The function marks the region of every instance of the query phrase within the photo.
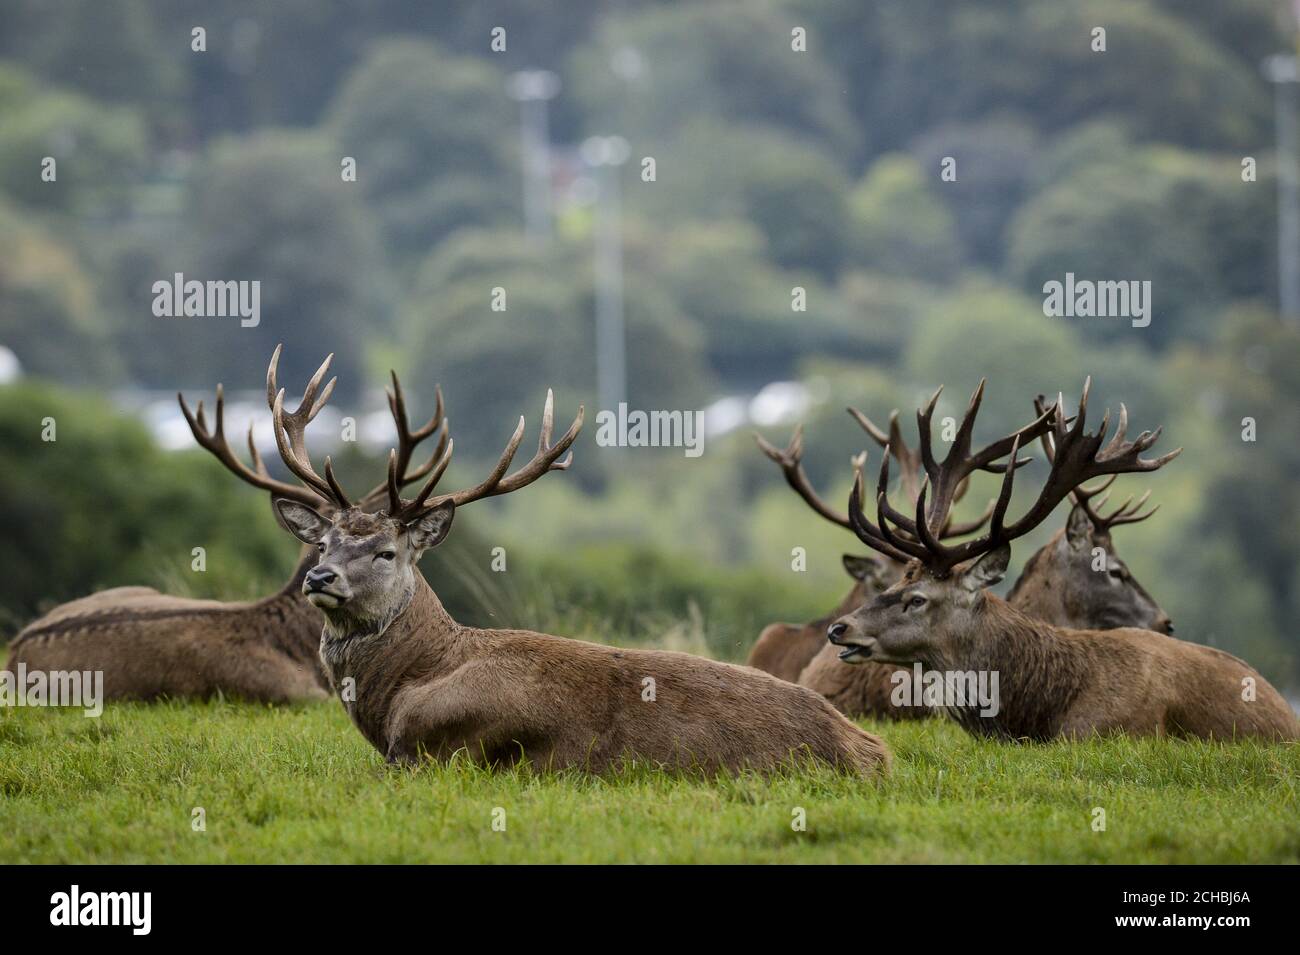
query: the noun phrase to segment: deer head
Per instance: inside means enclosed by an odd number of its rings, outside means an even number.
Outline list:
[[[1133,496],[1106,513],[1109,491],[1117,476],[1113,474],[1095,486],[1078,486],[1069,494],[1074,504],[1063,530],[1058,532],[1032,557],[1009,599],[1015,600],[1018,595],[1027,600],[1049,621],[1074,625],[1068,621],[1087,620],[1100,629],[1137,627],[1167,634],[1173,632],[1172,620],[1136,579],[1115,550],[1111,531],[1118,526],[1146,520],[1160,510],[1158,505],[1142,511],[1150,495],[1149,490],[1134,502]],[[1048,462],[1056,456],[1051,432],[1041,438]],[[1040,394],[1034,402],[1036,415],[1045,412],[1045,399]]]
[[[839,656],[847,662],[876,661],[904,664],[919,661],[933,666],[954,658],[964,634],[971,632],[987,603],[986,588],[1002,579],[1010,561],[1010,542],[1032,531],[1076,488],[1093,478],[1129,472],[1154,471],[1178,455],[1181,448],[1151,461],[1140,457],[1159,439],[1160,428],[1126,442],[1127,412],[1122,404],[1117,431],[1107,444],[1109,411],[1095,434],[1085,430],[1090,378],[1085,384],[1076,417],[1067,420],[1061,398],[1023,428],[972,453],[971,438],[985,383],[976,389],[945,461],[936,462],[931,449],[930,422],[940,391],[918,414],[924,475],[912,517],[895,510],[887,500],[889,453],[885,454],[876,491],[876,520],[873,524],[863,512],[863,457],[856,458],[854,487],[848,504],[851,526],[865,544],[908,565],[901,579],[878,597],[832,624],[827,633],[831,642],[844,648]],[[1001,470],[1004,479],[985,534],[952,546],[940,542],[938,532],[947,520],[956,487],[976,469]],[[1054,453],[1049,474],[1036,500],[1019,520],[1006,522],[1016,470],[1032,459],[1017,456],[1021,446],[1050,432]]]
[[[435,496],[433,492],[450,463],[454,442],[447,439],[444,450],[416,472],[429,477],[413,500],[402,499],[400,492],[411,450],[400,446],[390,452],[382,508],[373,512],[367,509],[367,497],[353,504],[335,477],[329,456],[324,459],[323,476],[314,469],[305,445],[305,427],[326,402],[334,382],[319,391],[329,358],[312,378],[296,411],[284,409],[284,390],[275,386],[278,347],[268,370],[268,397],[271,402],[277,445],[285,464],[303,485],[328,505],[324,512],[298,495],[276,495],[274,504],[285,527],[301,541],[317,548],[320,557],[303,582],[303,594],[326,615],[329,627],[337,633],[362,634],[382,632],[408,605],[415,590],[418,560],[424,551],[442,542],[449,531],[457,508],[479,499],[508,493],[528,485],[549,471],[568,469],[573,455],[564,456],[582,428],[584,413],[582,407],[564,435],[553,446],[553,393],[547,393],[537,451],[531,460],[511,473],[509,468],[524,436],[525,422],[522,417],[491,473],[478,486]],[[390,395],[390,408],[404,420],[405,412],[399,393]]]
[[[178,403],[197,443],[245,483],[270,492],[273,500],[292,500],[324,513],[332,513],[336,502],[312,488],[279,481],[270,475],[255,445],[253,424],[248,427],[247,442],[253,467],[244,464],[227,440],[224,429],[224,395],[222,383],[216,385],[214,424],[209,428],[202,399],[192,412],[182,393],[177,393]],[[392,389],[386,389],[388,403],[397,431],[396,464],[400,482],[403,486],[426,476],[443,456],[450,440],[441,389],[435,386],[436,404],[433,416],[421,428],[411,429],[407,415],[404,395],[397,373],[392,371]],[[333,358],[330,354],[312,378],[299,411],[307,409],[303,426],[312,420],[327,401],[336,381],[332,378],[318,400],[314,397]],[[437,445],[428,460],[415,470],[408,470],[416,447],[434,434],[439,434]],[[380,483],[360,499],[357,506],[367,510],[374,509],[387,499],[388,482]],[[276,393],[276,370],[282,346],[276,346],[267,375],[267,406],[274,412]]]

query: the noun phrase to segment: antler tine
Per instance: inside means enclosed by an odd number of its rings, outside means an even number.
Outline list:
[[[402,387],[396,371],[390,370],[392,388],[384,390],[397,433],[396,464],[396,478],[399,488],[425,477],[443,457],[449,440],[449,431],[444,412],[444,401],[440,386],[435,384],[435,409],[431,418],[422,426],[411,430]],[[436,432],[440,432],[438,442],[429,458],[415,470],[410,470],[410,464],[417,446]],[[362,507],[372,506],[387,495],[391,508],[393,500],[386,480],[375,486],[362,497],[359,503]]]
[[[513,434],[488,477],[479,484],[471,488],[430,499],[430,495],[450,462],[451,446],[415,500],[401,509],[402,518],[408,520],[447,501],[452,501],[457,507],[484,498],[512,492],[532,483],[550,470],[566,470],[572,462],[572,454],[562,458],[574,442],[584,423],[585,407],[581,406],[569,428],[554,445],[550,443],[553,426],[553,392],[549,388],[544,409],[538,450],[532,459],[512,473],[507,473],[524,435],[526,424],[522,415]]]
[[[1093,478],[1124,473],[1153,471],[1177,457],[1182,447],[1153,460],[1141,459],[1141,454],[1152,446],[1159,437],[1161,429],[1143,433],[1132,442],[1112,440],[1102,449],[1109,425],[1109,414],[1105,415],[1101,426],[1095,434],[1085,431],[1086,406],[1091,383],[1090,377],[1085,383],[1077,415],[1072,426],[1067,428],[1063,424],[1063,401],[1058,397],[1057,439],[1054,448],[1055,455],[1048,478],[1034,503],[1026,514],[1005,531],[1007,540],[1022,536],[1047,517],[1060,501],[1085,482]],[[1126,425],[1126,414],[1121,414],[1121,426]]]
[[[194,412],[191,411],[182,393],[177,393],[178,402],[192,434],[199,445],[208,451],[230,471],[245,482],[253,486],[316,508],[324,506],[325,500],[310,490],[274,479],[266,469],[253,441],[253,429],[250,423],[248,442],[254,467],[250,468],[242,462],[230,446],[224,432],[224,387],[219,383],[216,388],[216,397],[213,428],[209,432],[203,408],[203,402],[199,401]]]
[[[919,491],[924,452],[910,448],[903,436],[897,409],[891,411],[887,434],[858,409],[851,407],[847,409],[867,434],[898,461],[900,472],[900,483],[909,501],[915,502]],[[962,536],[973,532],[983,526],[991,514],[994,503],[990,502],[984,513],[977,519],[964,522],[954,522],[949,518],[939,532],[939,538]],[[952,500],[954,504],[963,498],[969,486],[969,478],[963,478],[954,489]],[[929,420],[941,389],[931,398],[928,407],[921,412]],[[889,518],[894,521],[899,513],[894,511]],[[928,427],[922,430],[928,438]],[[985,470],[996,470],[991,466]]]
[[[919,487],[919,475],[922,464],[921,455],[907,445],[902,433],[897,410],[891,410],[888,435],[878,428],[868,417],[856,408],[851,407],[847,410],[868,435],[888,453],[892,452],[900,467],[900,480],[909,499],[914,501]]]
[[[267,394],[271,404],[277,447],[286,466],[308,487],[334,506],[347,509],[351,503],[333,473],[330,459],[326,458],[324,479],[313,469],[305,443],[305,428],[317,415],[327,402],[338,379],[333,377],[321,390],[320,385],[333,359],[332,353],[324,360],[308,383],[298,408],[288,413],[284,407],[285,389],[277,387],[277,368],[282,346],[277,346],[270,362],[267,375]]]
[[[863,486],[863,469],[865,465],[865,454],[853,458],[854,474],[854,482],[850,495],[848,506],[849,526],[863,543],[899,562],[906,563],[912,559],[912,554],[890,542],[878,528],[869,522],[862,510]]]
[[[758,433],[753,434],[761,451],[780,467],[788,485],[818,514],[833,523],[847,529],[853,529],[848,516],[837,511],[820,498],[803,470],[801,462],[803,451],[803,425],[797,424],[790,441],[783,451],[770,444]]]
[[[926,474],[933,479],[938,470],[938,465],[933,455],[931,424],[932,416],[943,389],[941,384],[923,408],[917,411],[919,449],[922,461]]]
[[[893,508],[888,499],[888,487],[890,466],[889,462],[891,448],[887,445],[883,454],[876,491],[878,526],[883,536],[894,542],[887,522],[892,522],[913,540],[917,539],[918,533],[915,523],[910,518]],[[917,495],[908,495],[914,506],[920,489],[918,488]]]
[[[1106,413],[1096,433],[1086,430],[1087,403],[1091,386],[1090,379],[1085,382],[1076,417],[1067,420],[1061,395],[1052,409],[1040,411],[1035,421],[971,456],[966,435],[983,392],[977,388],[952,451],[937,469],[938,481],[925,480],[918,495],[915,520],[893,520],[885,501],[878,497],[879,519],[883,524],[892,519],[901,532],[914,532],[927,554],[919,556],[935,574],[947,574],[955,565],[1019,538],[1041,523],[1064,498],[1092,478],[1130,472],[1155,470],[1177,456],[1181,449],[1148,461],[1140,455],[1154,444],[1161,431],[1145,432],[1131,442],[1120,436],[1105,443],[1111,417]],[[991,515],[988,531],[982,537],[952,546],[943,545],[936,534],[952,502],[944,497],[957,475],[973,471],[981,461],[988,463],[1007,456],[1001,489]],[[1020,519],[1006,523],[1022,443],[1043,438],[1052,468],[1034,503]],[[890,533],[886,526],[877,532],[893,550],[910,549],[907,539]],[[1110,516],[1121,520],[1135,518],[1145,498],[1135,507],[1127,501]],[[922,425],[927,425],[933,410],[933,401],[918,415]],[[1121,412],[1118,429],[1127,428],[1126,412]],[[1055,441],[1047,439],[1048,429],[1055,433]],[[1109,485],[1089,489],[1095,494]],[[935,501],[928,501],[932,485]],[[859,534],[870,545],[873,538]]]
[[[1159,503],[1144,513],[1139,513],[1149,497],[1151,493],[1148,489],[1131,507],[1122,508],[1106,518],[1106,526],[1108,530],[1116,526],[1144,521],[1154,515],[1160,508]]]
[[[1101,512],[1109,496],[1108,491],[1117,479],[1119,473],[1112,473],[1093,487],[1079,485],[1072,490],[1070,496],[1084,512],[1098,533],[1107,534],[1113,527],[1146,520],[1159,510],[1159,504],[1144,514],[1138,513],[1149,498],[1152,491],[1148,490],[1134,503],[1132,496],[1107,516]],[[1126,405],[1122,402],[1115,434],[1099,458],[1109,451],[1115,453],[1122,445],[1127,432],[1128,416]],[[1044,434],[1041,440],[1049,463],[1055,460],[1055,441],[1052,435]],[[1043,409],[1045,400],[1044,395],[1038,395],[1034,400],[1035,411],[1039,412]],[[1168,455],[1161,460],[1172,460],[1172,456]],[[1066,419],[1067,424],[1075,419]]]
[[[1052,425],[1053,411],[1045,411],[1033,421],[1009,435],[987,445],[978,452],[972,453],[971,444],[975,423],[986,386],[986,379],[981,379],[971,398],[951,447],[942,464],[934,462],[931,446],[930,424],[939,393],[935,393],[926,407],[917,414],[920,430],[922,458],[933,493],[926,518],[927,530],[933,538],[948,524],[952,506],[963,492],[963,485],[976,470],[1001,473],[1021,467],[1033,460],[1013,454],[1005,464],[996,463],[1016,448],[1043,435]]]

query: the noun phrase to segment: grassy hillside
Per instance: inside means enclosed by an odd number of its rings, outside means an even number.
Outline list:
[[[333,703],[278,709],[219,702],[209,704],[111,705],[98,720],[71,711],[0,709],[0,863],[48,862],[1068,862],[1217,863],[1300,862],[1300,746],[1118,739],[1021,747],[976,741],[945,722],[867,726],[886,737],[896,754],[893,776],[876,786],[825,773],[794,773],[782,778],[680,779],[646,768],[606,779],[488,772],[466,765],[426,766],[416,771],[387,769]],[[806,810],[806,832],[790,827],[796,806]],[[205,809],[206,832],[192,830],[193,808]],[[492,830],[493,810],[505,809],[505,832]],[[1105,832],[1092,830],[1095,808],[1105,809]]]

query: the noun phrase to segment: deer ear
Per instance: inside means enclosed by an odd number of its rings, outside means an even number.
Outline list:
[[[1066,539],[1071,547],[1077,549],[1090,546],[1093,528],[1091,520],[1082,507],[1076,504],[1072,509],[1067,520],[1066,531]]]
[[[858,581],[866,581],[879,578],[883,572],[883,567],[880,559],[870,556],[864,556],[845,554],[842,557],[842,564],[849,576]]]
[[[413,547],[416,551],[422,551],[437,545],[445,538],[451,526],[455,510],[454,502],[448,499],[405,526]]]
[[[329,530],[331,523],[309,506],[283,498],[274,498],[273,501],[276,514],[282,526],[304,543],[316,545]]]
[[[1002,580],[1008,568],[1011,552],[1009,544],[1003,544],[982,556],[963,572],[960,581],[961,585],[968,591],[975,592],[993,585]]]

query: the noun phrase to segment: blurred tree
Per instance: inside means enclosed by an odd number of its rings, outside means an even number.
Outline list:
[[[132,186],[140,180],[147,166],[147,139],[137,111],[128,107],[109,107],[73,93],[40,91],[25,75],[0,63],[0,181],[9,196],[29,206],[95,217],[119,216],[128,206]],[[45,156],[55,159],[56,180],[47,182],[43,177]]]
[[[1226,18],[1208,11],[1209,1],[1167,12],[1153,5],[1122,0],[1094,0],[1086,5],[1041,3],[1036,0],[994,0],[955,7],[946,0],[881,0],[868,6],[849,0],[792,0],[786,6],[845,78],[860,127],[871,131],[870,153],[903,148],[918,134],[948,121],[970,122],[1013,109],[1042,131],[1057,131],[1099,114],[1124,113],[1143,138],[1220,149],[1252,148],[1268,131],[1271,113],[1257,66],[1223,45],[1215,25]],[[1107,28],[1107,52],[1093,52],[1091,30],[1101,24]]]
[[[436,381],[443,385],[461,452],[473,460],[495,456],[521,412],[535,423],[547,386],[557,389],[557,415],[572,414],[579,402],[587,403],[589,427],[594,431],[595,376],[592,281],[582,262],[587,250],[557,242],[545,247],[530,242],[517,232],[462,232],[444,242],[425,263],[403,313],[411,380],[427,393]],[[711,394],[711,377],[703,360],[704,342],[696,325],[680,312],[669,296],[637,275],[628,275],[625,294],[629,403],[638,408],[688,409],[696,407]],[[505,311],[492,310],[493,288],[505,290]]]
[[[472,58],[451,56],[435,45],[407,39],[377,42],[343,86],[329,109],[328,124],[339,144],[340,154],[357,157],[357,184],[376,213],[390,251],[400,259],[419,260],[442,238],[461,226],[482,227],[518,219],[518,162],[514,152],[518,122],[515,105],[507,98],[505,78],[493,68]]]
[[[809,142],[810,149],[825,148],[837,155],[855,158],[861,149],[861,129],[854,119],[833,61],[821,54],[816,37],[807,53],[793,50],[791,30],[800,23],[774,8],[727,0],[704,5],[652,6],[628,15],[608,17],[595,32],[592,43],[576,51],[567,74],[567,87],[581,105],[591,132],[621,132],[658,144],[670,138],[685,116],[743,124],[765,124],[784,127],[792,139]]]
[[[154,447],[141,426],[106,410],[103,400],[32,384],[0,386],[0,443],[6,450],[6,466],[0,472],[0,561],[6,569],[0,584],[0,624],[6,636],[47,606],[111,585],[179,583],[196,594],[250,596],[266,590],[292,567],[296,548],[275,525],[265,495],[254,494],[203,452],[165,456]],[[207,571],[191,571],[192,548],[205,547]],[[46,417],[54,419],[56,441],[41,440]]]
[[[51,237],[48,231],[10,207],[0,203],[0,245],[6,252],[0,259],[0,343],[14,352],[26,372],[68,382],[105,382],[120,373],[97,308],[94,285],[75,253]]]
[[[1019,211],[1009,230],[1008,271],[1029,293],[1041,295],[1044,282],[1064,281],[1067,271],[1087,280],[1149,280],[1152,284],[1153,314],[1149,328],[1132,329],[1121,319],[1067,319],[1090,337],[1124,335],[1158,348],[1180,336],[1208,336],[1213,309],[1233,296],[1265,296],[1271,280],[1269,264],[1273,259],[1274,191],[1266,181],[1242,182],[1237,158],[1212,159],[1166,147],[1151,147],[1081,168],[1033,198]]]
[[[672,223],[694,220],[743,219],[752,222],[764,234],[766,253],[781,268],[810,271],[823,278],[834,277],[844,256],[848,230],[846,206],[851,184],[839,165],[826,153],[777,129],[731,125],[697,119],[684,124],[679,138],[657,147],[659,182],[628,185],[628,204],[647,218]]]
[[[302,386],[326,353],[335,352],[340,395],[355,395],[365,384],[362,374],[366,349],[372,340],[390,334],[388,287],[371,221],[355,187],[340,180],[338,152],[320,136],[276,131],[219,141],[189,178],[185,230],[178,235],[155,227],[153,243],[123,237],[114,252],[122,283],[114,306],[124,351],[140,378],[165,387],[210,386],[215,380],[256,382],[277,342],[289,342],[281,366],[281,378],[291,393]],[[187,280],[260,281],[260,324],[242,328],[240,318],[159,318],[152,311],[154,281],[172,281],[176,272]]]
[[[850,203],[853,261],[872,271],[939,282],[953,281],[962,263],[962,251],[955,224],[938,187],[929,184],[938,182],[936,163],[933,176],[927,176],[915,160],[901,155],[889,155],[878,160],[851,193]]]
[[[995,116],[981,123],[945,123],[919,136],[910,147],[931,190],[940,197],[955,218],[956,240],[974,261],[989,268],[1001,268],[1005,245],[1005,226],[1025,198],[1027,180],[1040,150],[1038,136],[1027,123],[1008,116]],[[943,181],[940,176],[945,161],[951,157],[956,181]]]
[[[0,0],[0,22],[6,25],[0,33],[0,56],[19,60],[55,87],[72,87],[95,99],[117,104],[129,104],[162,124],[177,115],[187,81],[182,61],[189,53],[189,25],[181,32],[160,30],[151,5],[145,0],[63,0],[56,13],[40,0]]]

